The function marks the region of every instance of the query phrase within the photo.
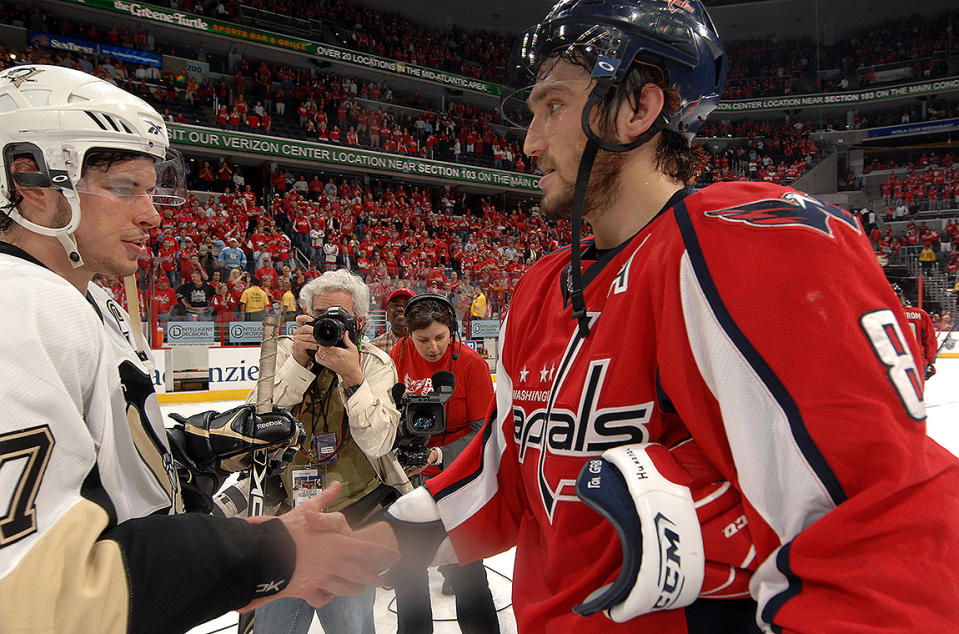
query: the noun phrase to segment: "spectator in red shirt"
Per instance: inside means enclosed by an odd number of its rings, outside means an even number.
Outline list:
[[[272,264],[272,258],[268,255],[264,255],[262,259],[262,266],[255,271],[254,277],[263,288],[266,289],[265,282],[266,278],[271,280],[271,286],[274,286],[277,280],[278,274]]]
[[[175,290],[171,287],[169,278],[165,275],[159,275],[157,281],[157,287],[154,292],[153,299],[153,310],[157,317],[158,321],[169,321],[171,309],[178,305],[178,299]]]
[[[233,310],[234,303],[229,293],[229,289],[226,283],[221,282],[216,287],[216,294],[210,299],[210,304],[214,311],[214,320],[217,322],[229,322],[235,320],[235,314]]]

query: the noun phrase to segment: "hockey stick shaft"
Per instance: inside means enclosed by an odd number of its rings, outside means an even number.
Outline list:
[[[134,340],[134,346],[138,357],[147,365],[151,372],[154,368],[153,364],[142,344],[144,340],[141,326],[139,298],[136,279],[136,273],[123,277],[131,332]]]
[[[272,412],[273,402],[274,380],[276,365],[278,330],[278,318],[273,315],[268,315],[263,318],[259,367],[260,371],[256,388],[256,414],[261,415]],[[264,507],[264,485],[269,457],[268,449],[258,449],[253,452],[250,470],[250,486],[248,502],[249,516],[263,515]],[[254,626],[254,611],[239,614],[238,627],[238,634],[251,634]]]
[[[273,315],[267,315],[263,320],[263,332],[261,341],[260,360],[260,372],[257,383],[256,402],[256,414],[263,415],[273,411],[273,395],[277,348],[277,317]],[[249,515],[254,516],[263,514],[264,494],[264,483],[268,460],[268,449],[258,449],[253,452],[251,470],[251,482],[249,500]]]

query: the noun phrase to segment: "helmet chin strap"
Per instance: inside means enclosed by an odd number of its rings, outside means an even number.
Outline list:
[[[583,292],[583,277],[581,261],[580,244],[582,236],[583,210],[590,175],[599,149],[614,152],[624,152],[629,151],[645,143],[665,127],[660,117],[643,133],[631,142],[624,144],[609,142],[599,137],[592,131],[590,120],[592,111],[595,105],[606,96],[613,85],[609,78],[598,79],[588,97],[581,116],[581,124],[587,139],[578,169],[571,214],[571,246],[570,285],[569,290],[572,309],[572,316],[577,322],[580,335],[584,339],[590,335],[589,324]]]
[[[71,210],[70,222],[64,227],[58,228],[52,228],[37,224],[23,217],[17,207],[12,207],[8,212],[9,217],[27,230],[42,235],[56,237],[64,250],[71,265],[74,269],[83,265],[83,261],[78,249],[77,242],[74,234],[80,223],[80,215],[78,195],[73,189],[62,189],[58,190],[66,197]]]

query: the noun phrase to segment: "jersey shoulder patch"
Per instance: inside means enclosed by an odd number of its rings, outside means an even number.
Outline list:
[[[731,222],[737,222],[759,227],[785,227],[790,226],[805,227],[819,232],[829,237],[834,237],[830,219],[843,223],[861,234],[861,228],[855,215],[839,207],[797,191],[787,191],[776,197],[768,197],[718,209],[703,211],[705,217],[722,219]]]

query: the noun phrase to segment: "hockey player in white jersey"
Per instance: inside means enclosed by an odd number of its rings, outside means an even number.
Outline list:
[[[164,121],[151,106],[111,84],[81,72],[52,66],[28,65],[0,71],[0,364],[2,417],[0,421],[0,632],[180,632],[230,610],[256,605],[279,596],[297,596],[320,606],[334,594],[359,594],[392,561],[396,550],[368,542],[369,533],[351,532],[340,514],[319,513],[338,493],[335,487],[281,518],[223,519],[201,513],[181,514],[184,499],[201,509],[226,472],[223,461],[249,451],[253,445],[282,447],[296,437],[298,423],[283,410],[259,417],[250,405],[219,415],[212,411],[182,421],[168,441],[148,371],[146,345],[132,336],[127,313],[90,281],[95,274],[128,275],[136,271],[138,258],[148,252],[149,230],[160,222],[155,205],[183,202],[183,160],[170,149]]]

